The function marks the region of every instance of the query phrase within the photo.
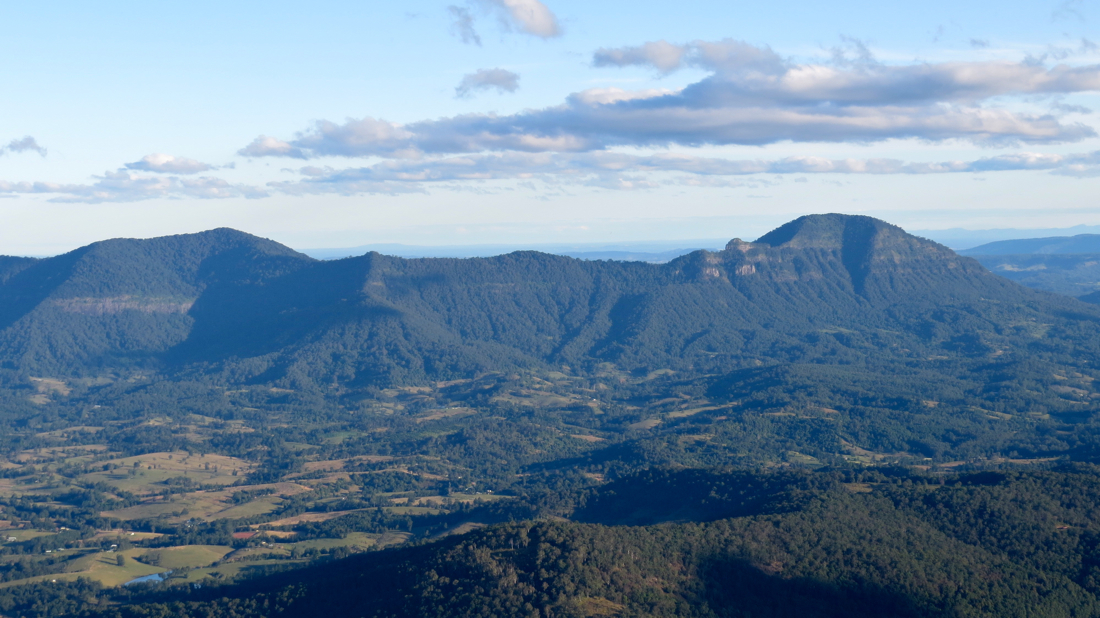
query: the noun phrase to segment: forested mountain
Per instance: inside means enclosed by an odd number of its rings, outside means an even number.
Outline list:
[[[318,384],[387,385],[460,378],[481,371],[566,364],[586,371],[608,361],[629,372],[668,368],[712,372],[776,363],[799,362],[846,364],[864,355],[859,344],[876,340],[875,356],[909,362],[942,354],[952,358],[1005,354],[1039,343],[1045,354],[1067,352],[1093,341],[1080,336],[1100,313],[1070,301],[1034,293],[993,276],[973,261],[870,217],[805,216],[751,243],[733,241],[722,252],[699,251],[664,265],[584,261],[524,251],[494,258],[405,260],[376,254],[318,263],[276,244],[229,230],[143,241],[109,240],[48,260],[12,262],[0,291],[0,353],[9,366],[64,375],[84,375],[122,365],[169,371],[193,364],[278,380],[309,379]]]
[[[219,229],[204,233],[143,240],[121,239],[98,242],[63,255],[40,260],[5,258],[0,267],[0,356],[6,366],[31,371],[70,374],[87,374],[129,366],[150,367],[164,353],[187,338],[193,321],[188,314],[196,300],[212,287],[246,283],[261,284],[268,278],[292,271],[312,260],[278,244],[228,229]]]

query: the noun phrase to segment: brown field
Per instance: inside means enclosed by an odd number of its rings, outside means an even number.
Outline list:
[[[262,524],[255,524],[249,527],[254,529],[258,529],[262,526],[271,526],[275,527],[284,526],[290,526],[308,522],[323,522],[356,512],[372,510],[368,508],[363,509],[359,509],[321,513],[306,513],[296,516],[273,521]]]
[[[253,470],[254,464],[238,458],[212,454],[203,455],[178,451],[151,453],[138,456],[115,459],[104,463],[118,467],[112,470],[87,474],[80,477],[84,482],[102,482],[139,495],[154,492],[154,485],[160,485],[170,478],[184,476],[197,483],[230,485]]]
[[[336,471],[343,470],[348,464],[367,463],[374,463],[390,461],[395,458],[391,456],[358,456],[353,458],[310,462],[304,464],[303,469],[305,472],[328,471]]]
[[[472,408],[460,407],[430,410],[426,414],[416,417],[415,421],[419,423],[436,420],[440,420],[446,418],[474,414],[478,411]]]
[[[105,445],[94,444],[90,445],[79,445],[63,447],[45,447],[20,451],[13,459],[20,464],[50,462],[62,459],[67,459],[98,452],[103,452],[108,449]]]
[[[40,393],[48,395],[51,394],[58,394],[62,396],[68,396],[71,390],[65,382],[59,379],[36,377],[31,377],[30,380],[35,384],[36,390]]]
[[[102,512],[103,516],[127,520],[140,519],[175,513],[181,514],[169,518],[169,522],[177,522],[192,518],[207,520],[244,518],[267,513],[275,509],[283,498],[310,491],[310,488],[293,483],[282,482],[273,484],[239,486],[219,491],[196,491],[176,496],[173,501],[167,502],[162,499],[151,499],[142,504],[115,511]],[[274,489],[275,493],[257,498],[249,502],[237,505],[233,504],[230,499],[235,492],[267,490]]]
[[[676,410],[668,414],[669,418],[682,418],[692,416],[704,412],[727,408],[731,407],[727,405],[725,406],[706,406],[680,410]]]

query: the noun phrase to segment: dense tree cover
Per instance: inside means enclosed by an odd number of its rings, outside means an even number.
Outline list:
[[[731,470],[655,470],[575,495],[574,518],[611,523],[636,512],[648,494],[648,526],[631,526],[553,521],[504,524],[422,545],[360,555],[230,585],[107,590],[80,584],[35,585],[32,597],[24,587],[0,590],[0,605],[12,616],[74,615],[122,617],[155,616],[573,616],[1092,616],[1100,614],[1097,541],[1100,524],[1100,482],[1093,466],[1029,472],[1011,470],[955,475],[916,475],[901,469],[794,472]]]

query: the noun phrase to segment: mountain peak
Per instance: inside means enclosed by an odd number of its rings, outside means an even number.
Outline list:
[[[934,282],[958,290],[971,289],[973,281],[964,282],[968,278],[989,276],[981,266],[969,259],[960,257],[948,248],[931,241],[909,234],[899,227],[873,217],[833,213],[800,217],[762,236],[753,244],[731,242],[731,246],[746,252],[746,247],[781,254],[799,253],[807,264],[818,260],[822,264],[839,262],[850,278],[854,290],[864,297],[895,298],[898,291],[924,294]],[[780,259],[778,264],[785,264],[788,260]],[[830,269],[822,265],[822,273]],[[794,268],[789,264],[781,268]],[[794,276],[791,272],[782,276]]]
[[[759,238],[756,243],[766,244],[773,247],[835,249],[840,249],[852,243],[863,244],[880,235],[895,236],[893,235],[910,236],[900,228],[881,220],[866,216],[831,213],[827,214],[802,216],[781,226]]]
[[[74,251],[81,253],[92,251],[112,250],[125,247],[140,248],[144,251],[182,251],[186,253],[214,254],[233,249],[247,248],[264,254],[292,256],[308,259],[305,255],[277,242],[228,227],[223,227],[199,232],[171,235],[145,239],[125,238],[116,238],[97,242]]]

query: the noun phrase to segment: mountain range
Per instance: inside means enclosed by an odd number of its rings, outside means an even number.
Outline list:
[[[781,362],[829,362],[860,348],[837,340],[891,339],[877,354],[907,362],[943,353],[951,357],[1011,352],[1028,341],[1028,323],[1044,324],[1046,346],[1059,347],[1058,334],[1091,322],[1095,311],[1078,303],[1026,290],[988,272],[974,261],[880,221],[862,217],[816,216],[800,218],[752,242],[731,241],[722,252],[697,251],[662,265],[608,261],[592,262],[530,252],[476,259],[400,259],[374,253],[321,263],[278,244],[228,229],[148,240],[110,240],[45,260],[6,258],[0,266],[0,357],[9,367],[72,376],[119,367],[172,370],[199,363],[242,371],[274,381],[293,375],[354,386],[450,379],[499,368],[570,365],[589,370],[608,361],[629,372],[670,368],[714,372]]]

